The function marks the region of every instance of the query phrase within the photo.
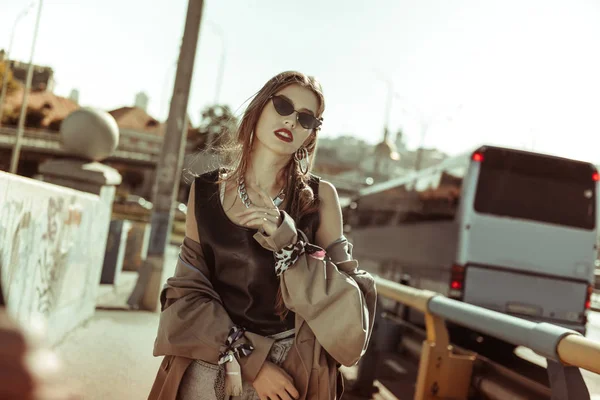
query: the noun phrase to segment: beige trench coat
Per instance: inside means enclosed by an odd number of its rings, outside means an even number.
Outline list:
[[[327,256],[325,261],[303,255],[282,275],[281,282],[283,298],[287,307],[295,313],[295,342],[282,366],[292,377],[302,400],[327,400],[338,399],[342,389],[338,369],[339,364],[347,366],[355,365],[366,350],[373,326],[376,300],[376,291],[373,278],[366,272],[358,269],[358,262],[352,259],[352,246],[343,236],[326,249]],[[180,383],[186,369],[194,359],[216,364],[229,330],[233,325],[210,281],[210,272],[205,263],[201,247],[194,238],[186,237],[182,246],[175,274],[167,282],[161,294],[161,315],[153,355],[164,356],[148,399],[175,400]],[[246,341],[252,343],[255,349],[250,355],[240,360],[243,379],[252,383],[265,361],[274,340],[246,331]],[[275,251],[297,240],[295,224],[291,217],[282,211],[283,223],[270,238],[258,233],[253,237],[266,249]]]

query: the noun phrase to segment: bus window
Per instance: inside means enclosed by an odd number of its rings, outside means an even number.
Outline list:
[[[486,153],[485,160],[481,164],[474,204],[475,212],[542,222],[591,230],[595,228],[595,206],[596,200],[595,187],[596,183],[592,179],[592,172],[587,164],[568,160],[519,154],[500,157],[489,157]]]

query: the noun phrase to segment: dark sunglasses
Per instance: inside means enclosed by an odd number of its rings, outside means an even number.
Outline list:
[[[286,116],[290,115],[295,112],[297,113],[297,120],[300,125],[306,129],[316,129],[320,127],[324,118],[317,118],[313,115],[309,113],[296,111],[293,104],[286,98],[278,95],[272,95],[270,98],[273,102],[274,107],[278,114],[282,116]]]

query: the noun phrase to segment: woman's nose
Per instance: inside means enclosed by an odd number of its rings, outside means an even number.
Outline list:
[[[293,113],[287,116],[285,116],[285,120],[284,121],[285,125],[291,127],[292,130],[295,126],[297,117],[296,116],[296,112],[293,112]]]

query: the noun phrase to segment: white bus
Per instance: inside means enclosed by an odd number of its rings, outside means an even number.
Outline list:
[[[591,304],[597,248],[597,188],[599,176],[594,164],[535,153],[486,145],[466,154],[448,159],[438,165],[401,178],[377,184],[362,190],[346,212],[351,229],[348,235],[353,243],[355,255],[367,269],[381,276],[398,281],[404,277],[410,286],[436,291],[454,299],[534,321],[544,321],[563,326],[585,334],[588,310]],[[410,315],[420,320],[418,313],[411,311]]]

